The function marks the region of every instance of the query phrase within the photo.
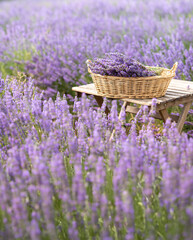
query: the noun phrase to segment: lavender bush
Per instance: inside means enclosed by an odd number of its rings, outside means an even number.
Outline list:
[[[117,103],[113,100],[109,117],[105,115],[106,100],[101,109],[93,109],[93,104],[85,96],[80,100],[74,99],[74,107],[69,105],[63,92],[70,93],[71,86],[91,81],[84,61],[102,56],[106,52],[120,52],[147,65],[156,65],[171,68],[174,62],[179,62],[177,77],[192,81],[192,28],[192,18],[193,2],[189,0],[168,1],[164,0],[157,1],[149,0],[128,1],[124,0],[116,1],[89,0],[78,1],[42,0],[40,1],[13,1],[0,3],[0,70],[3,75],[0,82],[0,239],[12,240],[65,239],[125,239],[138,240],[163,239],[192,240],[193,208],[193,185],[192,181],[193,167],[193,139],[185,133],[179,135],[174,124],[168,120],[158,135],[154,121],[147,112],[147,108],[142,109],[130,124],[128,134],[125,113],[118,119]],[[25,72],[28,78],[6,78],[7,75],[16,75],[18,71]],[[115,131],[113,138],[109,140],[114,129]],[[48,97],[56,96],[56,101]],[[143,123],[139,130],[139,121]]]
[[[112,102],[111,112],[107,118],[104,112],[106,100],[101,109],[93,110],[88,99],[84,95],[81,100],[76,99],[72,110],[64,97],[62,98],[58,95],[55,102],[51,99],[43,100],[43,93],[38,93],[32,79],[26,83],[8,79],[6,81],[1,80],[0,123],[0,187],[1,191],[0,200],[0,239],[7,239],[133,239],[192,239],[193,203],[192,175],[193,171],[193,139],[187,137],[186,133],[179,135],[175,126],[169,121],[165,124],[162,135],[158,136],[153,132],[154,121],[147,113],[146,107],[140,111],[132,123],[129,135],[126,134],[125,123],[125,112],[118,120],[116,100]],[[143,119],[144,124],[138,135],[136,129],[139,118]],[[109,141],[113,128],[115,132],[113,139]]]

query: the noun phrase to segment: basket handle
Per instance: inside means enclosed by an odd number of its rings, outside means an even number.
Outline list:
[[[90,73],[92,73],[89,67],[89,64],[93,62],[92,61],[88,59],[87,61],[86,59],[86,62],[89,74]]]
[[[171,69],[170,70],[174,75],[178,66],[178,62],[175,62],[175,63]]]

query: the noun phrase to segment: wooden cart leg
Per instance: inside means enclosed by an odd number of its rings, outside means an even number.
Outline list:
[[[123,111],[125,111],[128,104],[128,102],[124,101],[123,105],[122,106],[121,111],[120,111],[118,119],[120,120],[122,112]]]
[[[170,117],[166,109],[161,109],[163,110],[159,110],[159,112],[164,122],[166,122],[167,118],[169,118]]]
[[[103,97],[98,96],[94,96],[94,97],[97,102],[100,108],[102,106],[103,102]],[[106,115],[108,115],[110,112],[107,106],[105,110]]]
[[[122,112],[123,111],[125,111],[128,103],[125,101],[124,101],[123,105],[119,114],[118,119],[120,120]],[[113,131],[109,139],[109,141],[111,141],[115,133],[115,129],[113,129]]]
[[[189,103],[185,103],[181,113],[179,117],[179,119],[177,123],[177,127],[180,134],[184,125],[184,123],[186,119],[188,112],[191,106],[192,102],[187,102]]]
[[[76,92],[76,95],[79,99],[82,95],[82,93],[80,92]]]

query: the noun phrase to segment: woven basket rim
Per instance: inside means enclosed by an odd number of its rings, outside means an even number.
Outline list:
[[[152,76],[146,77],[126,77],[112,76],[104,75],[96,74],[90,71],[90,73],[94,75],[99,77],[111,79],[111,80],[116,79],[117,81],[121,80],[119,81],[128,80],[148,80],[161,79],[166,78],[175,77],[175,74],[167,75]]]
[[[164,67],[164,71],[160,74],[162,75],[155,76],[141,77],[124,77],[114,76],[102,75],[94,73],[91,71],[88,65],[89,61],[90,62],[92,61],[88,60],[87,61],[88,72],[96,76],[108,79],[111,80],[109,79],[113,80],[116,79],[116,81],[119,80],[121,81],[126,80],[153,80],[167,78],[175,77],[175,72],[177,68],[178,63],[176,62],[171,69],[165,68]]]

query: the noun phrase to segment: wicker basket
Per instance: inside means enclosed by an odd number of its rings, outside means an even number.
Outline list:
[[[88,66],[88,70],[91,75],[97,91],[101,96],[112,98],[137,98],[141,99],[152,98],[156,98],[164,96],[170,83],[171,79],[175,77],[175,72],[177,68],[178,63],[176,62],[171,69],[164,69],[160,76],[143,77],[129,78],[124,77],[108,76],[103,76],[92,72]],[[89,64],[90,60],[87,60],[87,67]]]

